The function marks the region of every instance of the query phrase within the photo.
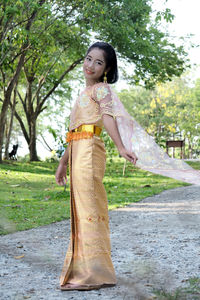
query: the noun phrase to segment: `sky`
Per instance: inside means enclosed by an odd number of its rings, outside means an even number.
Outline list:
[[[167,26],[168,29],[171,35],[179,37],[182,36],[186,36],[190,34],[194,34],[191,40],[195,45],[200,45],[200,20],[199,16],[200,10],[200,0],[170,0],[166,1],[162,0],[154,0],[154,2],[156,9],[162,8],[163,6],[170,8],[175,17],[172,23]],[[194,48],[189,50],[189,56],[193,64],[195,63],[200,65],[200,48]],[[165,6],[162,4],[166,2]]]
[[[200,45],[200,20],[199,16],[200,10],[200,0],[167,0],[169,1],[161,0],[154,0],[153,9],[157,10],[161,10],[166,7],[170,8],[172,13],[176,16],[172,23],[167,25],[163,23],[162,25],[169,31],[170,35],[176,37],[174,42],[178,43],[179,37],[188,35],[193,34],[191,41],[196,45]],[[187,49],[190,43],[186,43],[185,45],[188,52],[191,64],[195,64],[199,65],[193,73],[192,71],[192,75],[194,79],[200,77],[200,48],[196,47],[191,49]],[[46,157],[50,156],[50,153],[38,142],[38,155],[43,159]],[[28,153],[28,149],[27,145],[23,141],[23,148],[19,148],[18,155],[22,156],[27,153]],[[122,82],[119,82],[119,85],[122,84]],[[123,85],[124,88],[124,82]],[[50,145],[52,141],[51,140]]]

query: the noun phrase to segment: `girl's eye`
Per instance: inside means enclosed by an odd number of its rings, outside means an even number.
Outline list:
[[[91,61],[91,58],[90,57],[86,57],[86,60]]]
[[[97,62],[97,64],[102,65],[102,63],[101,62]]]

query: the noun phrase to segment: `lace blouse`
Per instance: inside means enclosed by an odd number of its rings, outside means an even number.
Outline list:
[[[114,117],[113,106],[112,92],[110,86],[106,83],[99,83],[92,86],[85,88],[78,98],[71,112],[70,119],[70,123],[69,130],[72,130],[83,124],[93,124],[103,128],[102,115],[104,114],[108,114]]]

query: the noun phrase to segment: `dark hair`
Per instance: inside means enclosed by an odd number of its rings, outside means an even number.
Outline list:
[[[104,51],[106,64],[106,68],[110,68],[110,69],[107,74],[107,82],[109,83],[113,83],[117,82],[118,78],[118,74],[117,59],[115,51],[113,47],[109,44],[105,42],[96,42],[90,46],[86,54],[86,56],[88,55],[90,51],[94,48],[98,48]],[[103,82],[103,79],[104,75],[100,78],[101,82]]]

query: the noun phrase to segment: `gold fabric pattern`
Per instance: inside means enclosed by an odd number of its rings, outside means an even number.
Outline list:
[[[116,278],[114,269],[111,258],[110,232],[106,191],[102,182],[105,170],[106,158],[106,153],[104,144],[100,137],[94,135],[89,139],[72,140],[69,145],[70,190],[71,212],[71,229],[70,242],[64,263],[60,279],[61,286],[70,283],[85,285],[92,285],[102,286],[103,284],[116,285]]]

